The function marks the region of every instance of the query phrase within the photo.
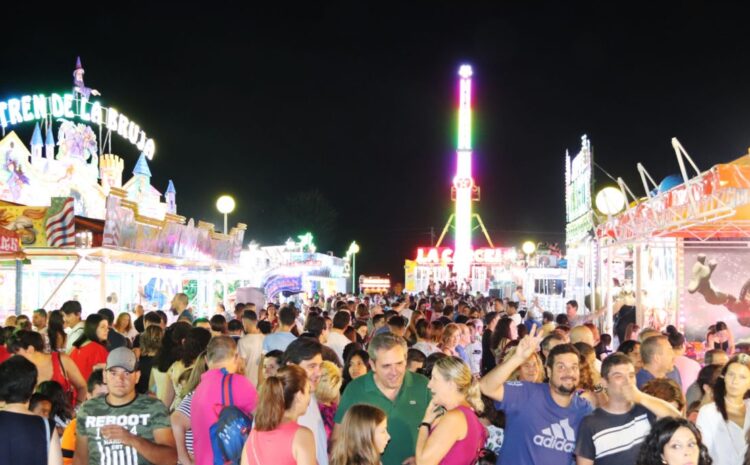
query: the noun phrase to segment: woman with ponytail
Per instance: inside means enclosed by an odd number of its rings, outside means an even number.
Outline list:
[[[298,425],[297,419],[306,412],[311,398],[310,386],[305,370],[296,365],[288,365],[278,370],[277,374],[266,379],[261,386],[253,427],[243,450],[241,465],[316,465],[316,449],[313,434],[308,428]]]
[[[724,368],[714,387],[714,402],[707,404],[700,408],[696,422],[703,436],[703,440],[715,465],[733,465],[742,463],[747,447],[745,436],[750,428],[750,400],[743,399],[750,388],[750,355],[741,354],[731,358]]]
[[[432,398],[419,429],[416,447],[416,465],[435,465],[439,464],[462,465],[470,465],[475,463],[479,452],[485,442],[487,435],[485,428],[478,418],[484,407],[478,382],[472,375],[469,366],[458,357],[444,357],[435,363],[428,387],[432,393]]]
[[[343,418],[338,438],[333,446],[331,454],[330,465],[381,465],[381,456],[390,439],[387,429],[387,418],[384,411],[376,407],[365,404],[356,404],[349,408]]]

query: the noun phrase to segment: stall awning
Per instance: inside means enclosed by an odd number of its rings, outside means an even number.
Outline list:
[[[599,225],[596,230],[598,238],[610,238],[618,242],[643,240],[653,237],[678,237],[702,239],[737,237],[750,237],[750,155],[728,164],[720,164],[680,185],[636,205],[617,216]]]
[[[43,258],[74,258],[85,257],[91,259],[106,259],[110,261],[138,265],[153,266],[169,268],[183,268],[196,271],[222,268],[227,265],[219,262],[197,258],[193,259],[178,258],[171,256],[160,255],[151,253],[141,253],[136,251],[113,248],[104,246],[91,248],[28,248],[24,249],[25,256],[31,260]]]

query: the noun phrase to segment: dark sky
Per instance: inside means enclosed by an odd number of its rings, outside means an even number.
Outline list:
[[[590,135],[597,163],[641,193],[635,165],[641,160],[657,180],[678,170],[669,139],[678,137],[701,169],[738,157],[750,147],[750,35],[747,11],[741,3],[697,2],[615,2],[575,3],[428,1],[420,2],[310,2],[307,8],[279,4],[276,12],[219,2],[161,7],[120,2],[117,9],[84,6],[64,13],[4,5],[1,100],[23,93],[69,90],[75,55],[82,56],[87,84],[102,91],[101,101],[131,116],[156,140],[157,152],[151,165],[154,186],[163,190],[169,178],[175,181],[179,214],[222,224],[213,204],[221,193],[232,193],[239,207],[229,220],[248,223],[247,237],[268,245],[305,231],[284,211],[290,197],[317,189],[338,216],[325,235],[313,230],[322,249],[342,255],[351,240],[359,241],[358,272],[403,274],[403,258],[414,257],[416,246],[430,244],[430,226],[438,234],[452,208],[449,189],[454,164],[457,69],[462,62],[473,64],[475,75],[475,176],[483,194],[478,208],[497,245],[519,245],[525,239],[564,241],[564,151],[577,151],[582,133]],[[138,155],[132,146],[115,135],[113,151],[124,157],[128,174]],[[24,126],[17,131],[28,141],[32,128]],[[596,181],[607,181],[599,171]]]

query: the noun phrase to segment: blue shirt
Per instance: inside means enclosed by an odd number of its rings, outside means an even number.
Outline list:
[[[289,344],[297,338],[290,332],[278,332],[266,335],[263,341],[262,348],[262,353],[265,354],[273,350],[285,351]]]
[[[644,368],[643,368],[636,373],[636,383],[639,390],[649,381],[655,378],[653,374],[648,371]],[[673,380],[682,388],[682,384],[681,379],[679,372],[675,366],[671,372],[667,373],[666,377]]]
[[[495,408],[504,410],[506,417],[505,437],[497,463],[520,465],[552,464],[559,465],[572,464],[577,432],[582,419],[592,411],[591,403],[576,394],[572,396],[570,405],[565,408],[558,405],[552,398],[548,384],[513,381],[504,384],[504,396],[502,402],[495,402]]]

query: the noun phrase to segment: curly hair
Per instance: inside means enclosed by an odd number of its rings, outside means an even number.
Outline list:
[[[700,431],[687,419],[675,417],[665,417],[656,422],[653,426],[649,434],[642,444],[636,465],[663,465],[663,452],[666,445],[671,439],[674,434],[679,428],[684,427],[690,430],[695,437],[699,447],[699,460],[697,465],[712,465],[712,460],[705,445],[702,443]]]

